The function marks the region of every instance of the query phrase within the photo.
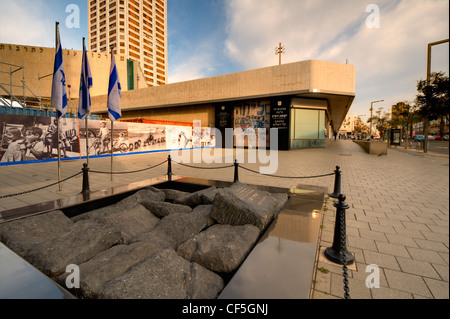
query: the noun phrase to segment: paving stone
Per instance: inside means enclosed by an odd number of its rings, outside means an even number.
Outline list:
[[[394,256],[382,253],[365,250],[364,249],[365,260],[367,264],[374,264],[379,266],[379,267],[392,269],[397,270],[401,270],[395,257]]]
[[[405,246],[418,248],[418,246],[416,242],[415,242],[413,238],[402,236],[394,234],[387,233],[386,236],[387,237],[389,242],[395,244],[397,244]]]
[[[440,277],[431,264],[426,262],[413,260],[409,258],[397,257],[397,260],[400,265],[402,271],[408,273],[415,274],[420,276],[438,279],[440,279]]]
[[[415,239],[415,241],[421,249],[432,250],[440,252],[447,252],[450,250],[441,242],[433,241],[429,240]]]
[[[376,241],[388,241],[385,234],[382,232],[378,232],[364,229],[360,229],[360,234],[361,238],[372,239]]]
[[[439,274],[444,281],[449,282],[449,266],[447,265],[432,264],[432,265],[434,268]]]
[[[441,256],[438,252],[434,251],[427,250],[410,247],[405,248],[407,249],[410,254],[413,260],[424,261],[437,264],[448,265],[448,264]]]
[[[389,288],[380,286],[380,288],[372,288],[371,291],[373,299],[414,299],[413,295],[410,293],[403,291]]]
[[[391,288],[419,295],[424,297],[431,298],[433,297],[428,287],[422,277],[415,275],[404,273],[397,271],[389,269],[385,269],[385,274],[390,288]]]
[[[400,256],[408,258],[410,258],[410,256],[408,252],[405,247],[401,245],[384,242],[375,241],[379,252],[396,256]]]
[[[432,294],[435,299],[449,299],[449,283],[428,278],[424,278],[425,281],[431,291]]]

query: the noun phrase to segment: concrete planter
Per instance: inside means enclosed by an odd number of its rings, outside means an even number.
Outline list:
[[[364,149],[370,154],[381,155],[379,154],[386,155],[387,155],[387,143],[381,142],[358,141],[357,141],[353,141],[362,147]]]

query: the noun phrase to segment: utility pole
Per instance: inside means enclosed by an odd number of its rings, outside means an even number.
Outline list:
[[[281,45],[281,42],[280,42],[278,47],[275,47],[275,55],[279,55],[279,65],[281,65],[281,54],[284,54],[285,52],[285,47]]]
[[[428,94],[428,89],[430,85],[431,67],[431,50],[432,46],[441,44],[449,42],[449,38],[444,40],[438,41],[430,43],[428,43],[427,48],[427,77],[426,81],[427,89],[426,94]],[[425,118],[424,123],[424,129],[423,127],[424,133],[424,153],[427,153],[428,147],[428,130],[429,122],[428,118]],[[426,101],[427,105],[429,103],[428,99],[427,97]]]

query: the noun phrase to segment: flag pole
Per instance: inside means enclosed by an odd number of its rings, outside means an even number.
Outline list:
[[[111,181],[113,181],[113,125],[114,121],[111,121]]]
[[[113,123],[115,122],[111,120],[111,181],[113,181]],[[111,56],[113,53],[113,45],[110,46],[111,50]]]
[[[87,168],[89,168],[89,146],[88,139],[89,141],[88,132],[88,117],[89,111],[86,115],[85,113],[85,130],[86,148],[86,160]],[[85,37],[82,38],[83,42],[83,51],[85,47]],[[87,62],[88,61],[84,62],[87,63]],[[89,101],[88,102],[89,104]]]
[[[57,124],[57,144],[58,164],[58,179],[59,191],[62,191],[61,178],[61,170],[60,159],[61,155],[60,146],[60,125],[59,121],[60,117],[57,110],[56,114]],[[57,46],[58,44],[58,32],[59,22],[56,22],[56,28],[55,42],[56,44],[55,49],[57,52],[58,48]]]

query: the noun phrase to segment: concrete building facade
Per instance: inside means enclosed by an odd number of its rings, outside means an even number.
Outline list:
[[[133,61],[137,61],[139,70],[143,75],[143,79],[148,86],[164,85],[168,82],[167,75],[167,16],[166,12],[167,0],[88,0],[88,50],[96,52],[110,53],[110,46],[114,46],[114,53],[122,55]],[[139,86],[129,80],[130,90]]]
[[[52,79],[55,55],[55,48],[48,48],[0,43],[0,82],[7,90],[11,92],[21,101],[31,102],[38,105],[36,97],[41,98],[44,104],[50,104],[51,96]],[[90,90],[91,96],[106,94],[108,89],[108,81],[111,56],[109,53],[101,53],[87,52],[93,78],[93,85]],[[72,102],[79,97],[80,79],[82,56],[82,51],[63,49],[63,57],[66,80],[67,93],[68,97]],[[126,91],[128,87],[129,73],[127,59],[122,55],[115,56],[120,81],[122,85],[122,90]],[[69,112],[77,112],[78,103],[73,103],[68,102]],[[0,97],[9,98],[8,93],[0,89]],[[137,73],[134,73],[134,79],[136,80]],[[133,68],[137,68],[133,63]],[[22,81],[27,85],[24,86]]]
[[[278,128],[280,149],[290,149],[310,147],[324,147],[326,138],[339,129],[355,97],[355,67],[351,65],[315,60],[309,60],[207,78],[124,92],[121,101],[122,116],[121,120],[126,121],[144,119],[190,122],[200,119],[203,127],[216,127],[222,132],[227,128],[246,130],[250,128],[258,129],[263,128]],[[92,97],[92,112],[106,116],[106,105],[107,95]]]

